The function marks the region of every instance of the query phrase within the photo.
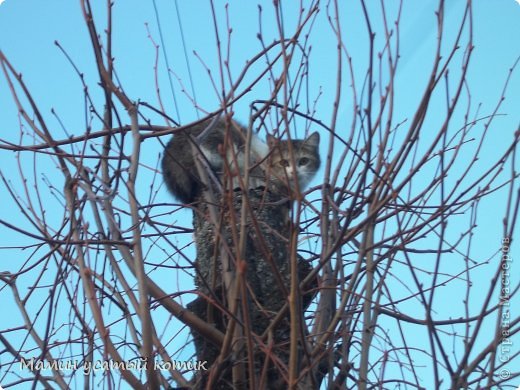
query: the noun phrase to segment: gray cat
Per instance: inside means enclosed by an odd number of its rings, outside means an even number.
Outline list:
[[[203,182],[199,176],[195,160],[195,156],[197,148],[218,179],[222,181],[226,160],[233,180],[233,188],[239,187],[237,175],[243,176],[246,162],[250,164],[248,188],[266,187],[271,191],[287,196],[296,189],[296,181],[300,192],[311,181],[320,166],[319,147],[319,133],[315,132],[303,140],[292,140],[290,144],[288,140],[280,140],[268,134],[267,145],[256,136],[252,136],[250,152],[247,162],[245,152],[246,130],[236,122],[220,120],[212,125],[212,120],[208,120],[186,130],[175,134],[167,145],[162,161],[162,171],[167,188],[177,199],[186,204],[193,203],[201,194],[204,187]],[[210,127],[203,135],[197,142],[197,137]],[[197,144],[195,150],[193,144]]]

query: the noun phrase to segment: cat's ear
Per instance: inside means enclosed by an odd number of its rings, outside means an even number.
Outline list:
[[[313,147],[319,147],[320,137],[318,132],[314,132],[305,139],[305,144],[310,146]]]
[[[270,134],[267,134],[266,141],[267,141],[267,145],[271,148],[272,148],[276,145],[278,141],[275,137]]]

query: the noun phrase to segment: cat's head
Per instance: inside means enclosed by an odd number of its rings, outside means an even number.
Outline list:
[[[297,178],[299,190],[303,191],[315,175],[319,168],[320,164],[319,145],[320,137],[318,132],[314,132],[305,139],[287,140],[280,140],[270,135],[267,136],[267,143],[270,149],[269,162],[269,181],[278,188],[288,188],[293,191],[296,189],[295,180]]]

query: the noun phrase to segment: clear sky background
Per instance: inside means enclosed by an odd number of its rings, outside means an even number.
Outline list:
[[[85,104],[82,91],[83,87],[69,62],[55,44],[57,40],[82,72],[94,98],[101,98],[101,89],[96,86],[97,76],[87,31],[83,21],[79,1],[51,0],[7,0],[0,5],[0,49],[20,72],[57,138],[81,134],[85,127]],[[130,98],[157,104],[153,69],[155,50],[148,36],[147,24],[154,40],[160,42],[157,16],[161,23],[164,44],[170,67],[191,92],[190,78],[180,36],[177,16],[173,1],[159,0],[155,1],[118,0],[114,8],[114,52],[117,75]],[[474,4],[474,51],[468,78],[471,88],[473,114],[481,103],[480,116],[489,115],[496,106],[509,70],[520,55],[520,6],[515,0],[476,0]],[[405,1],[401,25],[401,57],[397,81],[396,123],[410,117],[422,93],[434,56],[436,21],[433,12],[438,2],[430,0]],[[205,110],[212,111],[218,107],[218,100],[204,69],[193,53],[194,49],[209,67],[216,65],[214,33],[208,1],[178,1],[178,6],[197,101]],[[322,91],[315,117],[327,122],[331,116],[336,82],[334,56],[336,43],[325,21],[323,17],[316,22],[312,56],[310,65],[311,97]],[[247,60],[261,50],[258,40],[258,1],[230,1],[229,10],[232,25],[231,68],[237,75]],[[494,150],[510,143],[520,121],[520,74],[518,69],[512,79],[504,102],[499,112],[505,114],[496,120],[482,156],[496,157]],[[480,212],[480,239],[474,243],[483,260],[489,257],[499,248],[502,229],[500,216],[504,215],[503,194],[481,203]],[[347,41],[359,80],[366,70],[366,39],[363,20],[356,2],[349,2],[344,11],[349,19]],[[185,124],[198,117],[193,105],[181,92],[176,77],[171,78],[176,93],[178,111],[170,90],[170,80],[166,77],[164,53],[160,47],[161,87],[168,113]],[[17,143],[19,139],[18,117],[3,75],[0,79],[0,138]],[[453,38],[465,1],[461,0],[446,0],[446,33],[448,41]],[[265,99],[268,94],[267,84],[261,84],[235,106],[236,118],[246,121],[249,113],[248,104],[255,99]],[[21,219],[0,182],[1,209],[0,218],[15,223]],[[18,269],[26,255],[15,250],[3,250],[0,271]],[[7,179],[17,180],[17,172],[12,153],[0,151],[0,168]],[[265,42],[270,42],[277,34],[273,25],[271,1],[263,1]],[[12,246],[29,242],[26,238],[0,225],[0,246]],[[161,150],[159,144],[154,140],[145,142],[143,164],[154,168]],[[347,96],[340,117],[340,125],[349,126],[351,102]],[[512,247],[515,275],[520,274],[520,248],[516,242]],[[225,25],[224,1],[215,1],[223,33]],[[295,20],[290,6],[299,2],[284,2],[288,26]],[[95,9],[98,25],[104,25],[103,10],[102,6]],[[56,167],[46,160],[47,175],[52,178]],[[52,203],[49,214],[61,215],[58,204]],[[55,111],[66,131],[51,114],[51,108]],[[163,188],[158,196],[167,199],[168,195]],[[379,1],[368,1],[371,7],[378,7]],[[382,38],[382,31],[376,29],[376,39]],[[435,109],[429,119],[435,124]],[[0,291],[3,306],[7,296]],[[186,213],[187,225],[191,224],[191,217]],[[446,300],[453,296],[453,292],[446,292]],[[389,1],[389,10],[398,2]]]

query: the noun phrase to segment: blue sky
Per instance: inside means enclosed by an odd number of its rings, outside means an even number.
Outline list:
[[[48,2],[7,0],[2,6],[0,14],[0,47],[23,75],[33,94],[44,110],[53,107],[66,119],[82,115],[81,95],[77,92],[82,87],[71,68],[54,43],[58,40],[84,74],[88,84],[96,79],[86,28],[83,24],[79,4],[75,2],[53,1]],[[475,32],[475,52],[471,70],[479,86],[473,86],[475,102],[495,101],[506,73],[518,55],[515,45],[520,35],[518,24],[520,6],[514,0],[476,1],[474,6]],[[115,2],[114,13],[114,51],[118,73],[130,96],[154,103],[153,70],[154,49],[147,35],[145,23],[149,24],[154,39],[159,42],[154,7],[146,1]],[[429,0],[406,3],[403,9],[401,32],[401,62],[398,72],[405,73],[407,79],[416,81],[425,76],[432,59],[435,40],[435,20],[432,10],[437,2]],[[207,87],[204,71],[192,53],[194,49],[210,66],[215,59],[215,53],[212,23],[201,21],[211,20],[209,6],[203,1],[179,2],[187,48],[197,90]],[[232,69],[238,72],[247,59],[258,52],[258,19],[256,2],[231,3],[229,7],[230,19],[233,23],[232,50]],[[176,16],[172,2],[156,1],[171,68],[188,84],[184,56],[179,52],[181,47]],[[329,59],[335,43],[323,20],[318,22],[316,28],[319,38],[313,48],[313,67],[318,68],[313,80],[316,86],[331,87],[333,63]],[[366,49],[362,18],[351,17],[345,30],[352,30],[347,39],[355,65],[360,70],[365,68],[364,57]],[[455,33],[449,29],[450,22],[460,15],[462,1],[448,1],[447,6],[447,34]],[[264,6],[264,34],[268,43],[276,34],[270,20],[270,6]],[[197,97],[203,107],[210,110],[215,99],[211,90]],[[195,117],[191,104],[180,99],[183,122]],[[410,94],[423,92],[420,88],[411,88],[405,96],[413,102],[416,97]],[[347,6],[344,11],[346,15],[359,12],[359,6]],[[248,113],[239,104],[239,117],[246,118]],[[168,90],[168,83],[163,74],[161,89]],[[223,4],[216,3],[217,13],[223,16]],[[59,93],[49,99],[49,86]],[[103,7],[95,9],[101,23]],[[325,114],[328,100],[320,103]],[[6,96],[2,94],[2,103],[6,106]],[[288,7],[287,18],[292,18]],[[226,33],[222,22],[221,33]],[[92,86],[91,92],[99,92]]]
[[[0,49],[20,72],[58,139],[67,136],[51,113],[54,108],[68,134],[81,135],[85,128],[85,104],[82,92],[83,87],[70,64],[54,43],[58,41],[83,74],[95,100],[101,97],[88,36],[78,1],[5,0],[0,6]],[[520,5],[514,0],[479,0],[474,2],[474,52],[468,79],[471,83],[472,113],[481,103],[480,116],[490,115],[496,105],[509,70],[520,55]],[[154,48],[149,38],[146,23],[155,41],[160,42],[153,2],[126,0],[116,1],[114,9],[114,52],[117,74],[129,97],[157,104],[154,86]],[[397,78],[396,122],[410,117],[422,92],[432,64],[437,24],[433,12],[437,1],[405,1],[401,25],[401,60]],[[178,5],[198,103],[209,112],[217,108],[218,100],[205,71],[193,51],[211,68],[216,64],[215,40],[209,4],[205,1],[179,1]],[[335,50],[335,42],[324,17],[316,21],[310,70],[310,96],[315,97],[322,91],[315,116],[326,122],[330,119],[335,88],[335,63],[329,54]],[[258,2],[231,1],[229,7],[230,20],[233,26],[230,69],[237,75],[247,60],[262,49],[256,37],[258,30]],[[519,123],[520,78],[518,70],[513,76],[504,102],[499,112],[507,115],[496,118],[482,156],[493,158],[498,147],[509,144]],[[190,91],[189,77],[180,39],[178,22],[172,1],[156,0],[157,8],[170,67]],[[485,259],[496,251],[501,230],[502,195],[482,202],[480,208],[480,238],[477,249]],[[357,2],[349,2],[344,8],[346,36],[357,74],[362,75],[366,67],[366,37]],[[0,78],[0,138],[18,143],[19,125],[16,111],[2,74]],[[255,99],[264,99],[268,93],[268,83],[261,83],[234,107],[238,120],[246,121],[249,113],[248,104]],[[465,1],[447,0],[446,5],[446,36],[449,43],[457,33],[454,29]],[[193,105],[181,92],[177,79],[173,75],[181,122],[186,123],[197,118]],[[165,70],[164,56],[160,48],[160,82],[167,111],[178,119]],[[17,181],[17,170],[13,154],[0,150],[0,169],[7,178]],[[8,198],[2,183],[0,193],[5,204],[0,213],[1,220],[20,221],[20,213]],[[269,42],[277,35],[273,24],[271,2],[263,1],[265,42]],[[161,146],[154,140],[144,143],[143,165],[155,167]],[[31,241],[0,225],[0,246],[8,246]],[[14,251],[3,251],[11,261],[0,265],[0,271],[18,269],[23,255]],[[349,127],[350,121],[351,97],[347,91],[339,119],[342,126]],[[37,165],[52,179],[57,167],[51,160],[37,159]],[[215,1],[221,33],[225,34],[224,2]],[[50,200],[49,219],[62,217],[58,202]],[[295,17],[288,5],[285,10],[288,30]],[[100,26],[103,22],[103,7],[94,9]],[[434,108],[428,119],[433,125],[438,119]],[[513,255],[520,256],[520,248],[516,242],[512,248]],[[169,195],[162,188],[158,196],[166,199]],[[398,2],[388,3],[390,15]],[[377,29],[376,42],[383,33]],[[486,165],[485,157],[480,163],[483,170]],[[458,70],[454,67],[452,73],[455,78]],[[455,235],[459,228],[451,227]],[[380,3],[370,2],[371,7]],[[191,223],[188,213],[185,218]]]

